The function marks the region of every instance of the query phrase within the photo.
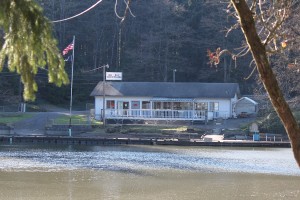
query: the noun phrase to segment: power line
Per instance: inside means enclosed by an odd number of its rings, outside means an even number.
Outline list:
[[[63,19],[53,21],[51,22],[56,23],[66,21],[77,17],[89,11],[95,7],[104,0],[98,0],[95,4],[90,7],[82,12],[73,16]]]
[[[84,71],[82,69],[82,73],[87,73],[96,71],[100,69],[103,69],[103,67],[107,67],[108,69],[108,64],[101,66],[90,70]]]

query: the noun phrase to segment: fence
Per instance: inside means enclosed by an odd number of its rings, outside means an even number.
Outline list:
[[[20,110],[20,106],[19,104],[16,104],[12,105],[4,105],[0,106],[0,112],[19,112]]]

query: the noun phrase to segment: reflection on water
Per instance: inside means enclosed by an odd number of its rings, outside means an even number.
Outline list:
[[[46,147],[30,146],[1,146],[0,151],[0,193],[1,199],[98,199],[207,199],[299,199],[300,171],[293,158],[291,149],[237,148],[179,147],[144,146],[117,146],[113,147],[103,146],[86,147],[80,146],[50,146]]]
[[[93,169],[115,171],[122,171],[132,173],[146,173],[161,170],[179,170],[201,172],[236,172],[257,173],[300,176],[300,172],[294,160],[290,149],[238,148],[212,148],[198,147],[194,148],[172,147],[150,146],[125,146],[109,147],[105,146],[85,147],[80,146],[52,147],[5,146],[0,148],[0,159],[2,159],[0,166],[0,170],[22,170],[31,171],[35,170],[48,171],[66,170],[87,169]]]

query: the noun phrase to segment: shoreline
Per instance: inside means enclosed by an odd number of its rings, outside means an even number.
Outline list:
[[[0,136],[0,144],[12,145],[21,144],[44,144],[83,145],[91,146],[120,145],[153,145],[176,146],[200,146],[223,147],[257,147],[280,148],[291,148],[290,142],[259,141],[241,140],[226,140],[213,142],[209,142],[198,139],[191,139],[169,138],[149,138],[135,137],[131,138],[123,137],[92,137],[72,136],[74,137],[66,136],[19,136],[14,135],[10,136]]]

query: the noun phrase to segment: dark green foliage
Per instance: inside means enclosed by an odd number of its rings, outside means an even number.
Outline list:
[[[266,110],[260,110],[260,111],[259,115],[261,116],[261,120],[259,124],[259,131],[263,133],[271,133],[282,134],[286,134],[286,132],[282,123],[274,109],[268,109]]]
[[[105,64],[109,64],[109,71],[118,71],[123,72],[124,81],[173,81],[173,69],[176,69],[176,81],[181,82],[236,82],[240,83],[242,94],[250,94],[255,86],[254,75],[249,80],[245,80],[252,70],[249,66],[250,57],[239,58],[236,63],[228,56],[224,56],[217,68],[209,68],[206,49],[214,50],[218,47],[232,49],[240,46],[244,38],[240,31],[234,31],[225,38],[225,29],[233,24],[232,20],[224,10],[227,5],[218,1],[192,0],[187,1],[177,0],[166,1],[156,0],[142,1],[132,0],[130,6],[135,18],[129,14],[121,24],[114,11],[114,1],[104,1],[87,13],[77,18],[68,21],[53,24],[56,36],[61,50],[72,41],[72,36],[76,35],[74,75],[74,101],[78,103],[84,103],[88,101],[93,101],[89,96],[89,94],[98,81],[102,81],[102,70],[90,73],[84,72]],[[45,15],[52,20],[62,19],[81,12],[96,2],[92,0],[81,1],[69,0],[36,0],[43,6]],[[70,94],[70,87],[57,88],[47,84],[47,78],[38,78],[39,97],[50,100],[54,103],[68,103]],[[124,15],[124,3],[119,0],[118,15]],[[70,78],[71,62],[66,62],[66,71]]]
[[[259,128],[260,132],[267,133],[286,134],[286,131],[282,123],[277,114],[273,108],[266,108],[268,109],[263,109],[259,111],[259,116],[258,116],[260,120],[259,123]],[[295,109],[293,113],[298,123],[299,125],[300,123],[300,111]]]
[[[50,83],[54,83],[59,86],[68,83],[68,77],[64,70],[64,62],[56,46],[57,42],[53,37],[50,23],[44,16],[40,7],[32,0],[23,1],[15,0],[2,0],[0,3],[0,27],[3,31],[4,35],[1,47],[0,56],[0,71],[2,71],[4,64],[7,64],[8,69],[12,72],[16,72],[21,75],[21,79],[24,86],[24,91],[23,96],[25,100],[34,100],[37,89],[37,84],[34,78],[37,73],[39,68],[43,68],[48,70],[48,80]]]

